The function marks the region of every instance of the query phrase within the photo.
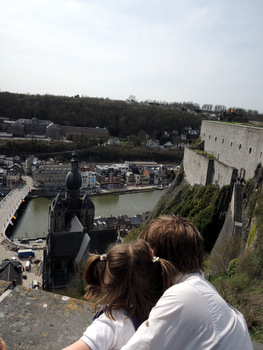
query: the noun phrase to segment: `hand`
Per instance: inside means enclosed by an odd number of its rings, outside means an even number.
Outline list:
[[[7,350],[6,344],[5,343],[1,337],[0,338],[0,350]]]

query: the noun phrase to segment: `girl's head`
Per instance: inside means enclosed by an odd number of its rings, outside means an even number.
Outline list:
[[[91,300],[99,299],[96,302],[102,302],[106,305],[105,312],[108,317],[112,318],[112,310],[120,307],[124,307],[130,315],[136,315],[141,321],[146,320],[150,311],[165,290],[174,283],[175,269],[172,264],[162,259],[153,258],[151,249],[147,242],[143,240],[139,240],[132,243],[124,244],[117,244],[110,247],[105,255],[93,255],[89,258],[84,271],[84,278],[87,284],[87,292],[86,297]]]
[[[152,220],[144,230],[140,233],[140,238],[146,241],[150,245],[154,252],[154,254],[159,256],[172,262],[178,271],[182,273],[192,273],[201,272],[202,268],[204,252],[203,238],[194,225],[188,220],[182,217],[173,215],[162,215]]]

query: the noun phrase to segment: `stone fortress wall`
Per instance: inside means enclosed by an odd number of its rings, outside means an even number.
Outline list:
[[[202,122],[201,133],[200,132],[201,140],[204,145],[204,153],[198,153],[191,149],[185,149],[184,158],[184,166],[185,176],[190,185],[199,184],[204,185],[213,184],[217,184],[221,187],[225,185],[229,185],[235,181],[238,176],[247,180],[253,178],[255,170],[258,164],[262,162],[263,158],[263,128],[254,127],[206,120]],[[206,157],[206,152],[212,155],[214,159]]]
[[[239,175],[242,175],[242,169],[246,170],[245,171],[244,177],[246,181],[253,178],[255,169],[256,169],[257,165],[263,161],[263,128],[247,126],[236,124],[208,121],[203,121],[201,129],[201,140],[204,141],[205,150],[217,159],[228,166],[235,167],[238,171]]]
[[[218,161],[214,159],[210,159],[204,155],[197,153],[193,149],[186,148],[184,152],[184,160],[183,160],[185,176],[188,183],[192,186],[196,184],[206,185],[211,184],[217,184],[221,187],[230,184],[237,176],[237,169],[228,166],[223,163]]]

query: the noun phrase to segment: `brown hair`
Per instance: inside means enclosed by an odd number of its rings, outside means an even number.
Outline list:
[[[162,215],[152,220],[142,232],[139,237],[149,243],[155,254],[172,262],[178,271],[182,273],[192,273],[201,272],[202,268],[204,252],[203,238],[194,225],[188,220],[182,217],[173,215]]]
[[[112,311],[120,307],[124,308],[130,316],[134,315],[142,322],[147,319],[151,309],[156,303],[166,289],[173,285],[176,272],[175,267],[170,262],[157,258],[157,262],[153,262],[152,251],[148,243],[143,240],[138,240],[132,243],[122,244],[117,244],[110,247],[107,252],[107,257],[105,261],[101,260],[99,255],[92,255],[88,260],[84,270],[84,278],[87,284],[87,292],[85,296],[88,300],[97,300],[96,305],[103,302],[105,306],[104,313],[113,320]]]

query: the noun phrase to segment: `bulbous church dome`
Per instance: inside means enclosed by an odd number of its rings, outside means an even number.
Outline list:
[[[80,189],[80,188],[82,184],[82,180],[81,176],[79,172],[71,171],[67,174],[66,179],[66,185],[67,189],[72,190],[76,190]]]
[[[68,190],[79,190],[82,184],[82,179],[80,174],[78,170],[78,155],[76,150],[72,153],[73,156],[71,160],[71,171],[67,174],[66,179],[66,186]]]

